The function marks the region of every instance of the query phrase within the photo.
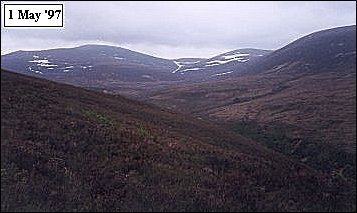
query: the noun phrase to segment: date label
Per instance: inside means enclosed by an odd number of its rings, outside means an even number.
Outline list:
[[[64,18],[63,4],[4,4],[3,10],[4,18],[4,27],[59,27],[63,27],[63,16]]]

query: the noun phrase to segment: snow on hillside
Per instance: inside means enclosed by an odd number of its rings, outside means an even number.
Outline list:
[[[186,61],[184,60],[186,59],[174,60],[172,61],[177,65],[177,69],[171,72],[174,73],[180,72],[181,73],[189,71],[195,71],[213,68],[218,69],[219,69],[219,65],[227,64],[231,62],[235,62],[242,63],[248,62],[252,56],[254,57],[258,56],[256,54],[252,54],[242,51],[234,51],[227,53],[210,58],[211,59],[197,60],[190,59]]]

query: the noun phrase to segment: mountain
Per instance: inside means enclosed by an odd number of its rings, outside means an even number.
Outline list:
[[[323,211],[353,210],[353,198],[350,191],[350,185],[342,179],[330,179],[325,175],[305,165],[287,158],[237,134],[202,119],[197,119],[150,105],[120,97],[96,92],[9,72],[1,70],[1,211],[156,211],[306,211],[310,210]]]
[[[232,66],[242,67],[246,66],[248,60],[252,61],[270,52],[266,50],[250,49],[241,49],[228,52],[209,59],[197,58],[184,58],[172,60],[163,59],[147,55],[118,47],[99,45],[87,45],[74,48],[67,48],[36,51],[19,51],[1,56],[2,68],[28,75],[42,77],[52,80],[69,83],[82,86],[91,87],[94,85],[100,85],[104,88],[111,84],[145,82],[149,83],[152,82],[160,83],[164,82],[183,81],[202,81],[223,75],[225,70]]]
[[[200,80],[205,79],[215,79],[220,76],[235,73],[239,73],[243,69],[250,64],[256,63],[261,57],[273,52],[269,50],[253,49],[238,49],[218,55],[209,59],[205,59],[195,60],[191,62],[183,62],[176,60],[173,61],[178,65],[178,68],[172,72],[177,73],[183,74],[190,79],[196,79]]]
[[[98,87],[112,90],[124,83],[133,83],[132,87],[136,87],[135,82],[153,82],[161,84],[165,82],[198,82],[229,78],[239,76],[243,73],[249,74],[269,70],[277,71],[282,68],[294,66],[294,70],[300,72],[322,70],[343,62],[355,63],[355,49],[356,41],[355,26],[346,26],[317,32],[304,37],[276,51],[256,49],[237,49],[208,59],[198,58],[185,58],[173,60],[163,59],[132,51],[124,48],[100,45],[88,45],[72,48],[37,51],[19,51],[5,55],[1,57],[2,67],[16,72],[43,77],[52,80],[64,82],[86,87]]]
[[[100,45],[86,45],[81,47],[71,48],[55,49],[39,51],[19,51],[8,54],[1,57],[2,67],[13,71],[25,74],[42,77],[55,80],[70,81],[74,79],[80,83],[93,80],[98,81],[146,82],[179,80],[169,72],[176,69],[176,65],[170,60],[162,59],[136,52],[126,49],[117,47]]]
[[[199,82],[217,79],[226,73],[225,69],[235,64],[240,64],[239,67],[242,68],[262,55],[270,51],[251,49],[245,49],[233,51],[208,59],[200,58],[183,58],[170,60],[154,57],[122,48],[102,45],[86,45],[74,48],[67,48],[36,51],[19,51],[1,56],[1,64],[2,68],[27,75],[43,78],[107,93],[119,94],[135,98],[145,97],[149,93],[172,87],[172,85],[181,84],[185,82]],[[193,72],[193,70],[198,70],[201,72]]]
[[[309,165],[332,176],[339,175],[355,183],[356,177],[356,26],[347,26],[313,33],[295,41],[288,45],[265,56],[238,75],[231,74],[229,78],[217,81],[189,84],[177,85],[168,89],[156,91],[147,97],[147,101],[153,103],[200,117],[206,117],[223,123],[229,128],[279,152]]]
[[[318,72],[337,67],[341,67],[344,64],[348,66],[356,64],[356,25],[341,27],[319,31],[308,35],[301,38],[280,49],[275,51],[265,57],[259,62],[254,64],[246,70],[246,73],[260,72],[272,69],[278,72],[281,69],[285,67],[292,66],[298,72],[308,72],[306,73]]]

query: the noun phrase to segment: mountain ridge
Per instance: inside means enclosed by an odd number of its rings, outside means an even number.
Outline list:
[[[204,81],[210,79],[216,75],[222,73],[219,69],[225,69],[233,63],[242,62],[241,66],[250,59],[249,53],[252,53],[252,58],[261,55],[256,53],[266,54],[271,51],[249,48],[239,49],[220,54],[209,59],[197,58],[165,59],[148,55],[128,49],[115,46],[89,44],[71,48],[58,48],[39,51],[16,51],[2,56],[2,67],[8,70],[30,75],[43,77],[48,79],[57,81],[63,79],[62,82],[76,77],[78,81],[84,82],[89,79],[94,75],[98,78],[110,78],[116,81],[129,82],[178,81]],[[241,62],[239,57],[227,58],[240,51],[249,52]],[[197,70],[201,72],[191,72]],[[92,71],[93,73],[87,71]]]

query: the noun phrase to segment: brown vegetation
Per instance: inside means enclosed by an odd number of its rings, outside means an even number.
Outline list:
[[[344,180],[338,177],[332,179],[309,167],[285,157],[237,134],[209,122],[116,96],[108,95],[2,71],[1,76],[1,211],[175,211],[320,211],[355,210],[355,192],[351,192],[351,186]]]

